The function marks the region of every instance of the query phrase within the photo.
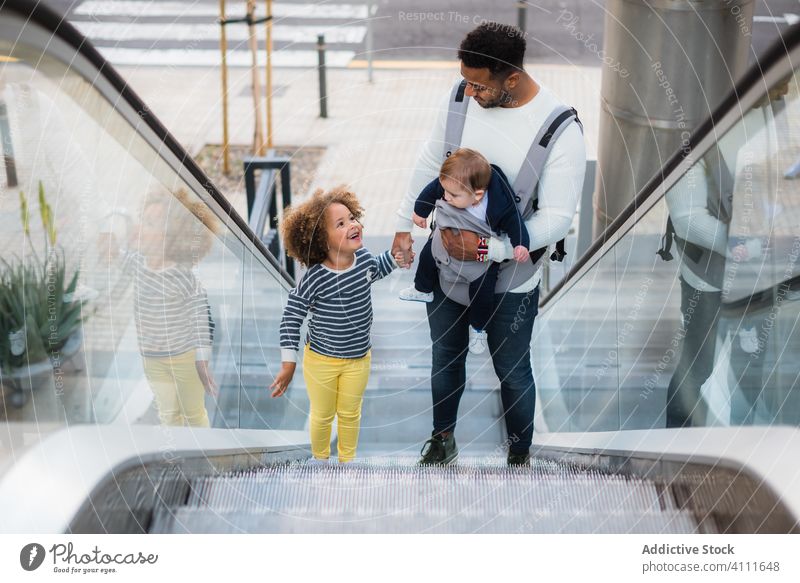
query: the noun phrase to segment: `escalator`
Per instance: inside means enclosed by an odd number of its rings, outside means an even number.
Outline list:
[[[507,468],[499,385],[488,356],[468,359],[467,382],[458,422],[459,464],[444,468],[416,467],[416,452],[430,430],[430,340],[422,306],[401,307],[392,299],[412,274],[400,272],[376,285],[373,367],[363,406],[360,459],[346,466],[310,464],[306,394],[297,381],[284,399],[270,399],[264,388],[278,369],[278,319],[293,279],[129,86],[75,30],[42,5],[14,0],[0,6],[0,98],[8,113],[17,177],[1,209],[8,256],[30,254],[24,234],[38,226],[18,221],[17,191],[35,192],[40,183],[55,210],[60,246],[83,291],[82,350],[67,358],[57,374],[31,380],[23,408],[7,412],[1,435],[0,480],[3,532],[216,532],[659,533],[800,532],[800,474],[791,461],[800,447],[800,390],[795,355],[800,339],[799,188],[782,174],[800,155],[800,87],[791,63],[800,49],[800,27],[793,27],[744,77],[737,88],[554,288],[544,291],[531,349],[538,392],[532,467]],[[145,233],[176,259],[160,271],[187,265],[205,296],[214,333],[205,361],[218,387],[219,397],[202,396],[203,387],[182,387],[207,417],[186,415],[187,427],[171,426],[163,417],[167,402],[157,356],[147,352],[132,272],[110,260],[108,239],[151,262]],[[703,338],[715,340],[705,363],[684,362],[691,324],[684,294],[686,244],[675,243],[672,262],[659,257],[669,219],[682,230],[682,203],[706,183],[708,152],[734,152],[729,165],[740,180],[723,238],[723,286]],[[670,427],[670,394],[691,411],[678,427]],[[365,244],[377,252],[389,242],[376,237]],[[155,230],[138,225],[144,216],[155,217]],[[188,251],[180,252],[187,238],[198,243]],[[772,100],[775,86],[787,89]],[[32,217],[38,202],[29,195]]]

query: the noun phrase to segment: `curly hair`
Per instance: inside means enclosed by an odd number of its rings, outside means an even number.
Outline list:
[[[458,53],[458,57],[466,67],[478,69],[487,68],[494,78],[504,77],[516,70],[522,70],[526,44],[523,32],[515,26],[492,22],[485,22],[467,34],[460,46]]]
[[[281,230],[287,253],[307,267],[322,263],[328,256],[327,230],[325,224],[325,214],[328,207],[335,202],[346,206],[358,221],[363,215],[363,209],[354,193],[350,192],[343,184],[326,192],[321,189],[316,190],[310,199],[297,206],[287,207],[284,212],[284,218]]]

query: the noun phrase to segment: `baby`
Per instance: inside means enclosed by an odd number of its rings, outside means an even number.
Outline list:
[[[448,205],[471,215],[487,225],[486,231],[498,235],[507,234],[514,248],[514,259],[520,263],[529,260],[529,236],[516,205],[513,191],[501,169],[491,164],[477,151],[461,147],[445,160],[441,168],[439,177],[426,186],[417,199],[412,218],[415,224],[423,229],[427,227],[427,218],[440,200]],[[494,305],[494,291],[499,269],[499,263],[491,263],[481,275],[469,282],[470,353],[480,354],[486,350],[486,330]],[[419,265],[415,274],[414,285],[400,292],[400,299],[411,301],[432,302],[434,298],[433,289],[438,275],[437,266],[432,253],[432,239],[429,239],[419,256]],[[487,255],[483,253],[478,255],[477,261],[487,261]],[[471,231],[467,223],[464,228]]]

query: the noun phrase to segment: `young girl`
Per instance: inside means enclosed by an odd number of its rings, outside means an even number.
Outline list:
[[[290,293],[280,326],[281,369],[271,386],[273,397],[283,396],[294,374],[301,326],[307,314],[311,313],[304,353],[303,373],[310,402],[310,430],[312,454],[316,460],[328,460],[330,453],[330,436],[334,416],[338,417],[338,453],[340,462],[351,462],[355,456],[359,432],[362,399],[370,371],[370,332],[372,323],[371,284],[389,274],[402,260],[402,253],[395,259],[388,250],[376,257],[362,247],[362,226],[359,220],[364,212],[355,195],[341,186],[327,192],[317,191],[309,201],[286,211],[282,231],[287,253],[309,268],[302,279]]]

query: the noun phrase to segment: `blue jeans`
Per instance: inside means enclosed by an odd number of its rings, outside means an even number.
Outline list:
[[[532,442],[535,401],[535,388],[530,361],[530,347],[534,320],[538,310],[539,287],[529,293],[494,294],[494,311],[487,328],[488,344],[495,372],[501,383],[501,395],[508,437],[509,450],[513,453],[527,453]],[[437,282],[434,288],[434,301],[426,304],[432,344],[432,365],[431,376],[434,434],[454,431],[457,422],[458,406],[464,390],[468,349],[468,308],[446,297]]]

